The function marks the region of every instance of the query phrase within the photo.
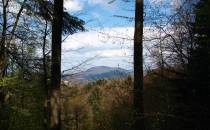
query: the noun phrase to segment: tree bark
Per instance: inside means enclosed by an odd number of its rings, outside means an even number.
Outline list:
[[[2,6],[3,16],[3,23],[2,27],[3,25],[2,29],[1,40],[0,44],[1,42],[0,49],[0,77],[4,77],[6,72],[5,67],[6,69],[6,35],[7,31],[6,33],[7,27],[7,10],[8,2],[10,1],[6,0],[2,0],[3,8]]]
[[[47,36],[48,22],[46,19],[45,24],[45,28],[44,32],[43,41],[42,51],[43,59],[42,58],[43,62],[43,69],[44,77],[43,75],[44,79],[44,84],[47,95],[48,93],[47,77],[47,69],[46,56],[45,52],[46,48],[46,42],[47,38],[46,40]]]
[[[134,94],[133,104],[135,112],[134,123],[133,127],[134,129],[135,130],[143,130],[145,129],[144,120],[144,115],[143,96],[143,0],[136,0],[135,20],[135,24],[134,41]]]
[[[52,28],[52,55],[51,78],[51,96],[50,100],[51,108],[51,118],[50,116],[51,123],[51,127],[50,125],[51,130],[60,130],[61,128],[61,103],[60,99],[61,93],[60,87],[61,77],[61,51],[62,33],[62,27],[63,9],[63,0],[55,0],[54,3],[54,10]]]
[[[49,125],[48,125],[50,121],[49,119],[50,115],[49,110],[50,106],[49,101],[50,100],[49,93],[49,89],[47,81],[47,75],[48,77],[47,70],[46,55],[45,53],[46,47],[47,30],[48,28],[48,22],[46,19],[45,23],[45,27],[43,39],[43,45],[42,49],[43,57],[42,61],[43,63],[43,79],[45,94],[46,94],[44,105],[44,126],[45,130],[48,130],[49,129]]]

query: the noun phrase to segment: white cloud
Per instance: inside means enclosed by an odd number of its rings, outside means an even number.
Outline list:
[[[108,0],[88,0],[88,3],[91,4],[99,4],[104,5],[108,4]]]
[[[20,4],[19,4],[15,1],[10,1],[9,4],[9,11],[14,13],[18,13],[21,7]],[[2,9],[2,8],[1,7],[1,9]]]
[[[94,5],[102,5],[100,6],[105,7],[109,9],[112,8],[110,9],[115,9],[116,7],[116,2],[110,3],[112,4],[108,3],[112,0],[64,0],[64,7],[65,7],[67,11],[71,12],[75,12],[80,11],[84,9],[84,4],[88,3],[86,4],[89,4],[85,6]]]
[[[133,65],[132,64],[133,59],[132,55],[133,51],[133,40],[134,28],[132,27],[112,27],[114,28],[109,28],[90,30],[87,32],[82,32],[71,35],[63,44],[62,47],[63,51],[62,60],[62,69],[70,68],[74,66],[91,57],[97,56],[97,58],[91,61],[91,64],[87,65],[86,68],[90,68],[89,67],[102,65],[109,66],[115,66],[115,67],[119,65],[124,68],[131,69]],[[149,38],[153,39],[151,38],[157,37],[157,33],[154,29],[149,27],[145,27],[144,30],[144,35],[145,33],[144,39],[148,40]],[[144,53],[144,55],[148,55],[148,52],[145,48]],[[149,42],[144,42],[146,43],[148,47],[149,46]]]
[[[101,5],[101,6],[106,8],[110,10],[111,8],[111,10],[115,10],[117,7],[117,2],[112,2],[112,0],[87,0],[88,4],[91,5]],[[110,3],[111,2],[113,3]]]
[[[91,13],[93,17],[98,18],[100,18],[100,14],[96,12],[93,12]]]
[[[148,1],[152,4],[161,4],[166,1],[164,0],[150,0]]]
[[[65,7],[67,11],[71,12],[75,12],[80,11],[83,9],[83,2],[81,2],[78,0],[65,0],[64,3],[64,7]]]
[[[130,63],[125,63],[125,60],[129,61],[131,58],[132,49],[132,45],[133,27],[117,27],[113,28],[107,28],[101,29],[91,30],[87,32],[83,32],[77,33],[71,36],[63,43],[62,47],[63,51],[62,60],[62,69],[70,68],[75,65],[91,57],[97,56],[98,57],[94,60],[90,62],[93,63],[89,66],[87,66],[87,68],[91,66],[96,65],[117,66],[118,64],[124,67],[130,66],[131,69],[131,67]],[[73,50],[78,50],[76,51],[71,51]]]
[[[172,5],[174,9],[176,9],[180,7],[182,3],[182,0],[173,0],[171,1],[171,5]]]
[[[122,57],[131,55],[131,50],[127,49],[117,49],[115,50],[106,50],[100,51],[98,52],[101,57]]]
[[[108,28],[91,30],[87,32],[83,32],[77,33],[71,36],[63,43],[63,47],[64,51],[71,50],[73,50],[81,48],[96,48],[100,47],[111,48],[116,48],[129,46],[129,45],[131,42],[133,35],[133,29],[134,28],[130,27],[123,28],[117,27],[113,28]]]

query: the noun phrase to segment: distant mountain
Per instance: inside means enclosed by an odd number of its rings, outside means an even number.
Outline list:
[[[70,76],[65,76],[65,79],[64,80],[74,81],[83,82],[95,81],[95,80],[111,78],[116,78],[125,77],[132,74],[132,71],[131,71],[117,67],[98,66],[94,67],[93,67],[89,69],[88,70],[73,74]]]

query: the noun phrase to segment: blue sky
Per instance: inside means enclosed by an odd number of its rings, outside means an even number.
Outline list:
[[[66,0],[68,7],[68,3],[71,3],[75,5],[79,6],[79,8],[73,7],[76,9],[71,11],[70,7],[69,10],[74,16],[75,15],[79,17],[87,22],[87,25],[85,26],[92,27],[104,27],[127,26],[133,26],[133,23],[128,21],[129,20],[123,20],[120,18],[114,17],[114,15],[121,15],[125,16],[134,17],[134,11],[133,13],[134,7],[134,3],[132,2],[123,2],[120,0],[116,0],[116,1],[112,3],[108,3],[113,0]],[[132,11],[127,11],[130,10]]]
[[[114,2],[108,3],[113,0],[65,0],[64,5],[67,11],[76,16],[82,19],[86,22],[85,26],[87,30],[86,32],[80,32],[76,34],[72,35],[67,38],[63,44],[62,65],[62,70],[69,69],[89,59],[92,59],[81,66],[80,65],[80,70],[87,69],[94,66],[102,66],[121,67],[127,69],[132,69],[133,66],[132,63],[133,44],[134,22],[132,19],[126,19],[114,16],[116,15],[129,17],[134,18],[134,0],[129,0],[132,2],[122,2],[122,0],[117,0]],[[148,7],[153,5],[157,6],[163,2],[167,2],[167,0],[145,0],[146,10],[148,13],[149,11]],[[152,31],[148,31],[144,33],[147,37],[152,35]],[[145,20],[148,23],[152,19],[146,17]],[[145,28],[150,25],[145,23]],[[165,8],[161,8],[162,11],[165,11]],[[178,0],[172,0],[175,1],[180,1]],[[143,53],[146,54],[146,52]]]

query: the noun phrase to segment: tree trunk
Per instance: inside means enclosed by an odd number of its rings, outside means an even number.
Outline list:
[[[50,117],[49,110],[50,106],[49,101],[50,100],[49,93],[49,89],[47,81],[47,69],[46,56],[45,52],[46,48],[46,41],[47,35],[48,23],[46,19],[45,23],[45,27],[43,39],[43,47],[42,49],[43,57],[42,61],[43,59],[43,74],[44,88],[46,96],[45,98],[44,107],[44,126],[45,130],[48,130],[49,129],[48,125],[50,121],[49,118]]]
[[[48,95],[48,91],[47,76],[47,69],[46,56],[45,52],[46,48],[46,42],[47,38],[46,40],[47,36],[48,23],[47,19],[45,22],[45,28],[44,32],[43,41],[42,51],[43,59],[42,58],[43,62],[43,75],[44,73],[43,77],[45,90],[46,90],[46,94]]]
[[[51,108],[51,118],[50,116],[51,124],[51,130],[60,130],[61,128],[61,103],[60,99],[61,93],[60,87],[61,77],[61,50],[62,32],[62,27],[63,9],[63,0],[55,0],[54,3],[54,11],[52,27],[52,55],[51,78],[51,96],[50,100]]]
[[[143,0],[136,0],[135,20],[135,24],[134,41],[134,97],[133,98],[134,102],[133,102],[135,113],[134,124],[133,126],[134,130],[143,130],[145,129],[144,120],[144,115],[143,96]]]
[[[3,17],[3,23],[2,27],[3,25],[2,29],[1,40],[0,44],[1,42],[0,49],[0,77],[4,77],[5,75],[6,70],[5,69],[7,65],[6,60],[7,56],[6,58],[6,38],[7,22],[7,10],[8,2],[10,1],[6,0],[2,0],[3,8],[2,6],[3,15],[2,13]]]

